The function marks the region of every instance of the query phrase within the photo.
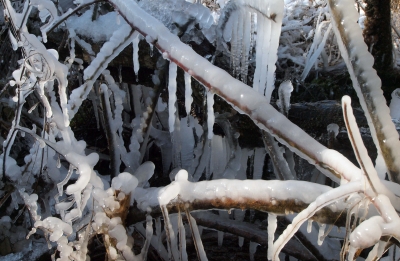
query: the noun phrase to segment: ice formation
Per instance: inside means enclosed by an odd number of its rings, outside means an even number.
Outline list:
[[[28,208],[34,221],[33,233],[40,227],[52,242],[57,242],[61,260],[86,260],[90,230],[102,234],[110,259],[142,260],[146,258],[148,249],[151,244],[164,259],[187,260],[186,247],[186,231],[181,211],[185,213],[200,261],[207,259],[201,240],[201,232],[189,210],[190,204],[197,202],[223,204],[224,199],[233,202],[235,208],[251,207],[248,202],[264,202],[268,212],[268,259],[279,260],[279,251],[306,220],[311,233],[311,217],[322,208],[337,212],[348,210],[357,217],[364,211],[363,220],[349,235],[349,260],[357,250],[375,245],[371,255],[382,256],[383,243],[379,242],[381,236],[398,236],[400,206],[394,192],[397,187],[380,179],[386,171],[381,163],[374,167],[361,140],[348,97],[343,100],[347,128],[361,169],[356,167],[340,154],[324,147],[286,119],[290,105],[291,82],[283,82],[278,91],[278,103],[284,115],[276,111],[269,103],[274,86],[279,37],[281,32],[287,32],[303,26],[309,19],[300,24],[283,18],[284,1],[230,1],[221,13],[219,36],[224,48],[230,49],[226,43],[230,41],[231,63],[234,76],[241,79],[244,83],[238,81],[197,54],[168,30],[158,21],[143,11],[139,5],[163,22],[175,33],[184,28],[187,20],[195,21],[187,25],[187,35],[196,36],[196,30],[201,30],[209,41],[215,39],[214,18],[207,7],[182,1],[133,1],[109,0],[118,12],[111,12],[90,23],[81,22],[90,20],[91,12],[86,10],[80,18],[67,20],[70,50],[67,66],[58,61],[58,52],[44,47],[37,37],[28,33],[22,13],[16,13],[7,0],[7,14],[16,24],[19,34],[9,33],[13,48],[22,47],[27,57],[18,69],[14,71],[11,86],[17,85],[20,90],[12,100],[18,103],[16,116],[4,146],[2,175],[21,186],[29,186],[43,169],[34,156],[41,158],[50,180],[55,183],[55,210],[61,218],[51,217],[51,210],[38,208],[38,196],[30,191],[19,190],[10,194],[15,208],[22,203]],[[264,181],[262,177],[266,153],[264,148],[249,150],[238,145],[238,135],[221,115],[213,112],[214,94],[219,95],[233,105],[238,112],[248,114],[259,127],[269,132],[299,155],[307,159],[335,181],[340,181],[340,186],[335,188],[298,181]],[[336,4],[330,3],[335,20],[329,25],[318,17],[316,30],[304,31],[307,39],[314,39],[305,62],[289,55],[283,48],[278,52],[298,65],[304,66],[303,80],[321,56],[324,62],[324,48],[332,27],[338,39],[344,39],[341,50],[349,67],[356,86],[373,94],[371,101],[367,98],[362,103],[374,105],[385,126],[389,118],[378,94],[370,86],[380,84],[371,71],[372,64],[361,40],[338,36],[361,31],[356,25],[354,11],[346,7],[351,1],[341,0]],[[168,121],[152,122],[152,98],[156,95],[142,86],[118,86],[106,67],[128,44],[132,43],[134,69],[136,76],[139,70],[138,51],[139,32],[169,60],[168,112],[160,99],[157,113],[168,115]],[[68,124],[89,94],[93,104],[97,104],[96,94],[100,94],[103,113],[103,124],[108,136],[112,177],[106,181],[98,176],[94,168],[100,157],[98,153],[86,153],[86,142],[77,140]],[[190,170],[190,174],[184,170],[177,169],[170,173],[172,184],[159,188],[149,187],[149,180],[154,175],[155,165],[149,161],[141,165],[146,149],[149,132],[154,138],[150,141],[160,147],[164,172],[177,165]],[[35,87],[46,112],[46,130],[39,136],[35,126],[31,129],[19,126],[23,104]],[[136,256],[132,250],[133,243],[122,218],[131,203],[146,213],[146,220],[134,227],[146,237],[141,252]],[[207,87],[207,136],[192,114],[191,76]],[[29,177],[9,154],[18,132],[27,133],[35,142],[24,161],[26,165],[34,163],[31,172],[36,177]],[[80,69],[84,61],[75,58],[75,44],[80,45],[89,55],[91,62],[83,74],[84,83],[72,93],[67,103],[67,71],[77,64]],[[31,5],[37,6],[46,24],[41,28],[44,42],[46,34],[72,13],[72,9],[60,16],[53,2],[48,0],[31,0]],[[273,243],[278,214],[286,215],[289,210],[279,208],[280,202],[286,200],[309,205],[296,216],[281,236]],[[390,162],[385,155],[395,155],[396,141],[389,145],[398,135],[389,126],[372,132],[374,138],[381,145],[378,162]],[[185,107],[187,118],[180,119],[176,110],[177,66],[185,70]],[[78,36],[90,31],[87,26],[96,26],[106,21],[113,30],[97,30],[90,36],[95,41],[107,41],[96,56],[90,45]],[[246,85],[255,32],[257,30],[256,63],[253,90]],[[149,213],[160,206],[163,212],[167,237],[168,253],[161,241],[163,236],[161,219],[157,217],[153,237],[153,220]],[[126,99],[133,103],[130,109],[134,117],[124,126]],[[325,224],[321,224],[318,234],[317,244],[326,239]],[[294,169],[294,161],[290,162],[290,153],[278,147],[280,155],[285,153],[292,174]],[[246,180],[248,161],[253,163],[253,180]],[[76,240],[68,236],[77,231],[80,225],[88,225]],[[242,222],[244,218],[243,210],[233,210],[235,221]],[[395,92],[391,108],[392,118],[398,118]],[[254,259],[258,243],[250,242],[250,260]],[[214,135],[213,128],[216,123],[223,129],[224,136]],[[53,89],[55,78],[58,82],[59,105]],[[160,85],[159,73],[155,72],[152,78],[154,85]],[[131,139],[122,139],[123,128],[129,129]],[[337,135],[338,127],[330,124],[327,131]],[[0,225],[7,228],[8,216],[0,218]],[[178,208],[178,214],[169,214],[168,209],[171,205]],[[379,214],[365,211],[371,203]],[[24,15],[31,11],[26,0],[23,9]],[[204,173],[207,180],[213,175],[213,180],[197,182]],[[218,243],[223,244],[223,232],[218,232]],[[74,1],[84,6],[91,1]],[[340,22],[336,21],[338,14],[345,17]],[[388,164],[389,172],[397,168]],[[220,216],[227,216],[228,212],[222,210]],[[355,72],[361,75],[357,84]],[[96,82],[102,73],[102,83]],[[126,167],[125,172],[119,173],[122,166]],[[34,105],[29,111],[35,113]],[[286,1],[288,6],[294,3]]]

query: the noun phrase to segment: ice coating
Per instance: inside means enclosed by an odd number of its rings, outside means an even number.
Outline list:
[[[184,170],[180,170],[175,177],[175,181],[166,187],[162,188],[154,188],[146,190],[135,190],[135,199],[139,204],[145,200],[147,204],[139,207],[144,210],[150,206],[165,205],[177,198],[178,194],[182,200],[189,202],[196,200],[210,200],[216,198],[234,198],[239,202],[244,202],[248,199],[267,201],[280,200],[285,200],[297,198],[299,202],[311,203],[314,199],[323,194],[332,190],[330,187],[317,184],[310,184],[306,182],[298,181],[285,181],[273,180],[269,181],[255,180],[234,180],[222,179],[192,183],[187,180],[189,174]],[[303,193],[303,191],[310,191],[310,193]]]

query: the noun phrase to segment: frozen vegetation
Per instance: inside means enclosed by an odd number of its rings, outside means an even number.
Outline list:
[[[13,51],[19,55],[17,65],[3,81],[0,99],[2,107],[11,108],[12,117],[2,119],[6,127],[0,160],[0,248],[6,249],[0,260],[34,260],[47,251],[53,260],[95,260],[94,244],[99,241],[107,260],[187,260],[197,255],[198,260],[208,260],[202,237],[204,230],[216,231],[217,245],[222,246],[227,233],[238,236],[238,248],[247,242],[250,260],[254,260],[259,245],[268,248],[263,260],[395,260],[400,242],[400,141],[395,126],[400,120],[400,90],[394,90],[389,109],[381,89],[381,81],[372,66],[374,61],[363,40],[364,14],[354,0],[242,0],[193,2],[182,0],[112,0],[102,1],[2,0],[3,27]],[[323,145],[289,120],[292,93],[297,91],[297,83],[321,71],[345,70],[349,72],[352,84],[368,122],[370,134],[377,150],[377,158],[370,158],[354,116],[350,96],[341,98],[345,129],[334,123],[327,125],[328,138],[334,141],[340,132],[348,134],[357,165],[340,153]],[[245,114],[254,122],[265,145],[251,148],[239,145],[239,131],[226,119],[233,113]],[[92,112],[95,123],[93,129],[103,132],[107,144],[102,148],[87,144],[97,139],[88,128],[83,136],[79,116]],[[145,44],[156,62],[146,86],[141,83],[141,49]],[[123,82],[127,77],[118,62],[119,55],[130,48],[132,83]],[[199,46],[209,42],[208,54],[197,54],[189,43]],[[299,157],[313,166],[306,170],[312,179],[302,180],[304,176]],[[215,65],[225,57],[229,68],[225,70]],[[276,71],[285,67],[287,75],[279,80]],[[221,99],[232,107],[221,113]],[[274,180],[264,178],[268,170],[273,173]],[[394,42],[394,54],[398,54],[398,37]],[[189,252],[188,244],[194,245],[195,254]],[[60,45],[57,50],[49,47],[55,42]],[[300,236],[307,244],[294,240]],[[224,134],[216,133],[216,125]],[[394,15],[393,26],[398,22]]]

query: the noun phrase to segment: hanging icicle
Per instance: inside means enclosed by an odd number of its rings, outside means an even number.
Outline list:
[[[273,244],[274,236],[277,226],[277,215],[276,215],[272,213],[268,213],[268,250],[267,254],[268,260],[271,260],[273,256],[273,249],[274,251]]]
[[[325,232],[326,224],[320,224],[319,228],[318,237],[318,238],[317,242],[319,246],[322,245],[324,237]]]
[[[185,72],[184,76],[185,84],[185,105],[187,117],[190,115],[192,101],[193,101],[192,95],[191,80],[191,76],[189,73]]]
[[[138,82],[138,73],[140,66],[138,56],[139,46],[138,46],[140,39],[140,35],[138,31],[135,31],[133,35],[132,48],[133,46],[133,66],[136,78],[136,82]]]
[[[177,99],[176,96],[176,88],[177,66],[174,62],[170,62],[169,69],[169,78],[168,87],[169,99],[168,103],[169,119],[169,130],[171,134],[174,130],[175,120],[175,115],[176,111],[175,104]]]

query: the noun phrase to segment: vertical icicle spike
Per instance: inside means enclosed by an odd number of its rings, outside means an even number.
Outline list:
[[[185,84],[185,105],[187,116],[191,115],[190,114],[192,101],[193,101],[192,95],[191,80],[191,76],[189,73],[185,72],[184,76]]]
[[[273,247],[274,234],[276,230],[277,226],[277,217],[276,215],[272,213],[268,213],[268,249],[267,256],[268,260],[271,260],[273,257],[274,248]]]
[[[140,66],[138,56],[139,46],[138,46],[140,39],[140,35],[138,31],[135,31],[133,37],[132,45],[133,49],[133,65],[136,78],[136,82],[138,82],[138,73]]]
[[[318,245],[322,245],[324,237],[325,230],[326,226],[326,224],[320,224],[320,226],[318,234]]]
[[[169,131],[172,133],[174,131],[175,117],[176,110],[175,105],[177,99],[176,96],[176,88],[177,66],[174,62],[170,62],[169,69],[169,81],[168,86],[169,100],[168,104],[169,118]]]

